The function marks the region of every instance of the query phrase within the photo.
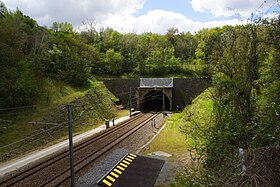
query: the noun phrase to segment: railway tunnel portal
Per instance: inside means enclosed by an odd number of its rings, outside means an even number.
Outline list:
[[[149,111],[154,110],[174,110],[183,109],[186,105],[191,103],[192,100],[210,85],[210,81],[206,79],[196,78],[142,78],[138,79],[120,79],[108,80],[104,81],[105,86],[116,96],[119,98],[119,104],[123,105],[127,108],[131,107],[140,110],[145,110]]]
[[[137,108],[141,110],[172,110],[172,97],[173,83],[173,79],[171,78],[156,78],[158,79],[152,78],[141,78],[140,81],[140,85],[138,89],[138,94],[136,91],[136,96],[135,94],[137,104]]]
[[[146,90],[147,94],[144,95],[141,99],[139,103],[141,110],[155,111],[156,110],[171,110],[170,100],[168,96],[161,90],[156,89],[154,90],[150,90],[152,91]]]

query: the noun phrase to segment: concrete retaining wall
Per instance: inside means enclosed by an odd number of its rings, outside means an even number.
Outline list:
[[[210,85],[209,81],[205,79],[191,78],[174,78],[173,80],[172,101],[172,110],[176,110],[177,108],[178,107],[182,109],[187,105],[190,104],[193,99],[203,91]],[[140,85],[140,79],[117,79],[113,80],[110,80],[104,81],[105,86],[116,96],[120,99],[120,103],[126,106],[128,106],[129,97],[130,89],[133,94],[137,94],[136,90]]]

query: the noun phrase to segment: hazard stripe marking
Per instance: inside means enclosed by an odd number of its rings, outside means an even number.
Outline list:
[[[112,170],[119,174],[121,174],[123,173],[119,170],[115,168],[115,169]]]
[[[105,175],[98,181],[98,185],[105,187],[110,186],[108,187],[114,186],[114,182],[116,182],[116,180],[120,180],[117,178],[120,178],[122,173],[127,169],[132,162],[136,159],[137,155],[130,153],[125,156]]]
[[[105,177],[113,182],[115,182],[115,179],[112,177],[108,175],[109,176]]]
[[[127,158],[129,158],[133,160],[136,158],[133,157],[128,155]]]
[[[128,165],[130,164],[130,163],[124,160],[122,162]]]
[[[117,166],[117,168],[123,171],[126,169],[120,166]]]
[[[118,164],[126,168],[128,167],[126,164],[122,163]]]
[[[126,162],[127,161],[131,162],[134,161],[128,158],[125,158]]]
[[[112,183],[111,183],[105,179],[103,179],[102,182],[108,186],[110,186],[108,187],[112,186]]]
[[[128,154],[133,157],[137,157],[136,156],[135,154],[130,154],[132,153]]]
[[[110,176],[111,175],[116,178],[118,178],[120,176],[114,173],[115,172],[110,172]]]

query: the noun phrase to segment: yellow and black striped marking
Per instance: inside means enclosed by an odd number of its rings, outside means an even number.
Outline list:
[[[129,166],[137,156],[135,154],[129,153],[114,167],[104,176],[99,180],[97,184],[100,186],[106,187],[110,186],[109,187],[113,185],[113,184],[120,176]]]

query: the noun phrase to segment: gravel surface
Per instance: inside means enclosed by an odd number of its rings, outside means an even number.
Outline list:
[[[130,136],[125,140],[120,143],[115,149],[110,151],[108,154],[98,161],[94,163],[93,164],[90,168],[84,175],[80,177],[76,184],[79,187],[97,187],[97,181],[104,175],[122,158],[129,152],[131,153],[135,153],[140,147],[148,142],[157,132],[162,125],[163,125],[164,119],[162,114],[160,114],[156,119],[156,123],[155,127],[151,124],[154,122],[149,123],[137,131],[137,132]]]
[[[93,163],[87,166],[86,170],[75,176],[76,185],[84,187],[91,186],[97,186],[97,181],[104,175],[122,158],[129,152],[134,154],[140,147],[144,145],[157,133],[164,122],[164,119],[162,113],[156,118],[155,125],[153,125],[153,121],[144,126],[135,133],[127,138],[123,141],[115,148],[111,150],[105,155],[101,158],[98,159]],[[167,163],[163,167],[162,171],[170,171],[174,165],[171,165]],[[167,180],[165,179],[169,177],[165,173],[161,172],[158,179],[161,181]],[[166,158],[158,157],[161,159],[165,159]],[[154,158],[158,158],[153,156],[152,156]]]
[[[117,147],[118,148],[123,148],[131,151],[132,152],[136,152],[140,147],[148,142],[157,132],[162,125],[163,125],[164,119],[162,114],[160,114],[156,119],[156,128],[152,126],[152,121],[146,125],[144,126],[132,135],[130,136],[125,140],[120,143]]]
[[[130,152],[129,150],[123,149],[116,149],[108,155],[107,154],[106,158],[95,164],[84,176],[80,177],[77,183],[76,182],[77,187],[98,187],[97,183],[99,179],[103,177],[107,172],[119,162],[119,160],[123,158],[126,154]]]
[[[160,187],[169,186],[174,180],[177,173],[182,167],[182,163],[177,162],[170,159],[166,157],[160,156],[155,156],[152,158],[156,158],[160,159],[165,160],[165,163],[159,175],[155,184],[155,187]]]

